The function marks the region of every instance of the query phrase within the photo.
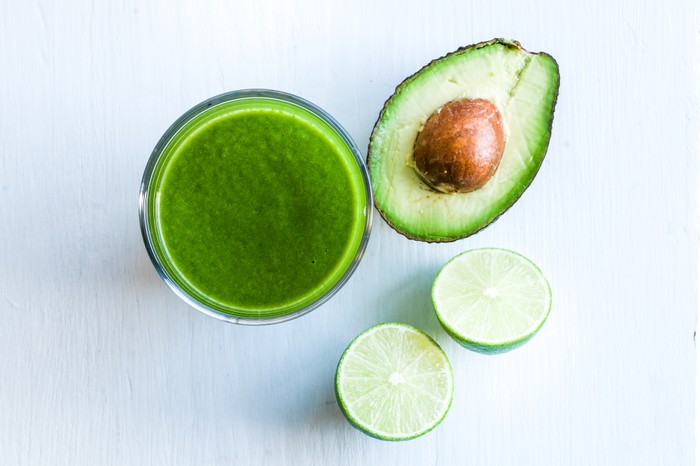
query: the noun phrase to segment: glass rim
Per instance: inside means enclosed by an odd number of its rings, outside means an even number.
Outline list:
[[[225,322],[246,325],[266,325],[288,321],[302,316],[323,305],[344,286],[357,268],[364,254],[371,232],[373,212],[373,195],[368,171],[363,157],[354,141],[347,131],[327,112],[313,103],[293,94],[271,89],[243,89],[223,93],[204,100],[191,108],[179,117],[163,134],[152,151],[145,168],[140,185],[139,200],[139,219],[141,232],[147,252],[159,276],[178,297],[197,310],[209,316]],[[248,317],[234,315],[215,309],[200,301],[183,289],[167,271],[156,251],[150,228],[149,212],[149,191],[154,172],[166,147],[184,126],[193,119],[210,108],[232,101],[251,98],[260,98],[281,101],[296,105],[313,114],[327,124],[342,140],[353,155],[360,172],[366,200],[364,208],[365,220],[360,241],[350,263],[330,288],[313,301],[291,312],[267,317]]]

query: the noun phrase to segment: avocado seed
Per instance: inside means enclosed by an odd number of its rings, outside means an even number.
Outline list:
[[[503,153],[505,142],[501,115],[497,107],[490,101],[483,99],[470,99],[464,98],[447,103],[430,116],[417,136],[414,146],[415,168],[420,178],[435,190],[445,193],[464,193],[479,189],[493,176],[499,165]]]

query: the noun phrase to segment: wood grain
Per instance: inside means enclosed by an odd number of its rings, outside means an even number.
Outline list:
[[[488,2],[372,2],[272,1],[36,1],[0,3],[0,279],[0,465],[270,465],[472,464],[477,465],[691,465],[694,460],[695,341],[698,272],[698,133],[700,126],[697,2],[559,2],[547,0]],[[461,46],[496,37],[519,39],[528,50],[550,52],[560,63],[562,82],[549,153],[534,184],[506,215],[480,234],[452,244],[430,245],[405,240],[377,219],[366,256],[350,283],[324,307],[303,318],[273,327],[251,328],[226,325],[191,310],[168,290],[150,266],[138,229],[137,196],[142,170],[157,139],[182,112],[207,97],[235,88],[268,87],[299,94],[333,113],[364,149],[378,111],[398,83],[430,60]],[[393,319],[416,325],[435,337],[451,358],[457,380],[452,410],[438,430],[407,443],[385,443],[363,436],[344,421],[333,396],[333,376],[338,357],[355,334],[374,323]],[[447,338],[432,314],[429,293],[432,277],[449,257],[477,246],[507,247],[527,255],[541,267],[553,286],[554,304],[550,319],[535,339],[519,350],[493,358],[467,352]]]

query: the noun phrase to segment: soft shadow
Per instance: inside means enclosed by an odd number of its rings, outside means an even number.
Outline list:
[[[431,297],[432,281],[438,269],[426,266],[412,273],[393,288],[387,290],[384,296],[380,297],[380,304],[386,311],[386,320],[407,323],[431,335],[435,335],[440,326],[435,315]]]
[[[334,388],[335,367],[343,349],[330,334],[326,334],[321,342],[308,338],[303,343],[295,344],[293,352],[283,350],[270,353],[241,369],[243,377],[248,381],[244,384],[235,383],[239,391],[237,398],[254,401],[240,404],[235,407],[236,413],[248,422],[277,427],[282,425],[287,429],[304,431],[313,430],[327,431],[329,428],[340,429],[345,427],[346,422],[336,403]],[[270,337],[271,345],[276,338]]]

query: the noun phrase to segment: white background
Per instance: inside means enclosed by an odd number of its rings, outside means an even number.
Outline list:
[[[0,0],[0,465],[391,465],[691,465],[694,458],[695,343],[698,238],[699,18],[696,2],[527,1],[380,2],[276,1]],[[430,60],[462,46],[496,37],[519,39],[528,50],[550,52],[560,63],[562,79],[549,153],[533,185],[509,212],[479,235],[450,244],[432,245],[409,241],[388,228],[377,215],[365,259],[347,286],[329,304],[295,321],[262,329],[224,324],[188,308],[158,278],[145,253],[138,225],[137,196],[142,170],[157,139],[180,114],[203,99],[228,90],[263,86],[295,93],[325,108],[346,127],[363,151],[378,112],[397,84]],[[388,443],[368,438],[348,425],[336,405],[333,389],[334,366],[348,342],[365,327],[390,319],[414,324],[437,339],[452,361],[457,382],[452,409],[438,429],[412,442]],[[527,255],[539,265],[551,282],[555,300],[550,318],[536,338],[515,352],[490,357],[467,352],[445,336],[432,312],[429,291],[435,272],[454,254],[478,246],[506,247]]]

